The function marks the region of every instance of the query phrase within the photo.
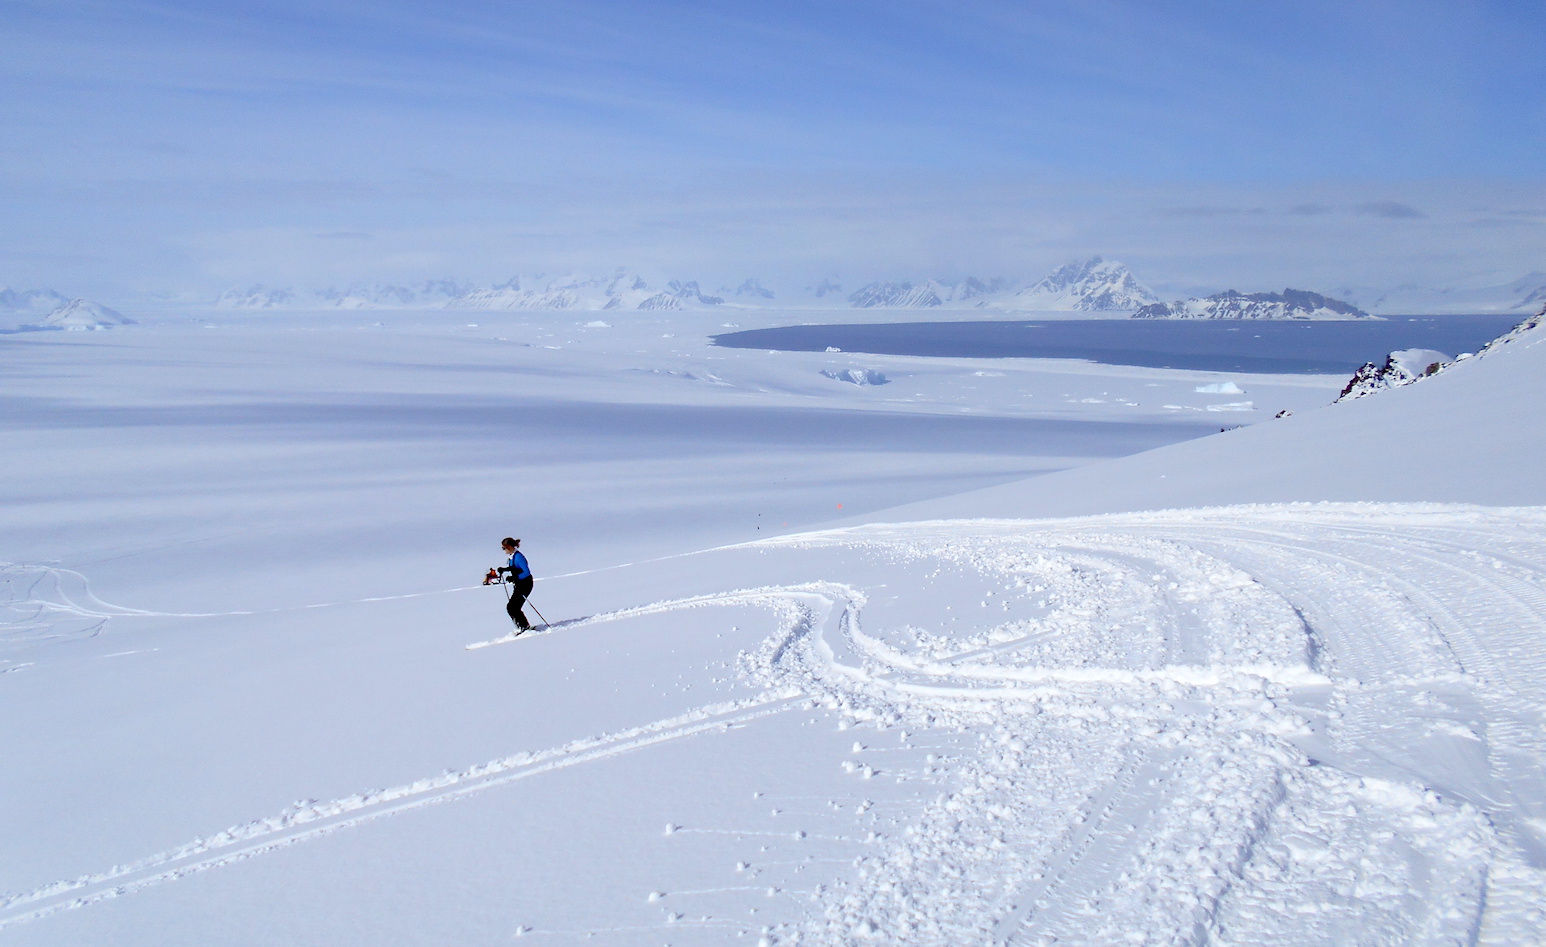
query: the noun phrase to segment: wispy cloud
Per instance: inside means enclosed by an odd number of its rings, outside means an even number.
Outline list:
[[[1269,211],[1263,207],[1230,207],[1208,206],[1202,206],[1160,208],[1159,213],[1165,216],[1178,217],[1221,217],[1251,215],[1265,215]]]
[[[1408,204],[1394,201],[1374,201],[1357,204],[1353,207],[1354,212],[1363,215],[1391,219],[1422,219],[1429,216]]]

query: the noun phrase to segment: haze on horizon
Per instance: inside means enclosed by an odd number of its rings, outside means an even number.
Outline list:
[[[699,279],[1035,275],[1095,252],[1123,260],[1160,291],[1505,282],[1546,267],[1546,7],[1523,3],[1144,3],[1138,2],[753,4],[587,2],[540,6],[471,2],[137,2],[4,0],[0,28],[5,144],[0,147],[0,282],[116,297],[157,292],[213,292],[235,283],[500,278],[523,272],[631,266]]]

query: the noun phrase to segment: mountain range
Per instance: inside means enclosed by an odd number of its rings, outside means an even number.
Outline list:
[[[1475,313],[1538,309],[1546,300],[1546,272],[1532,272],[1510,283],[1476,288],[1404,286],[1388,289],[1342,287],[1332,297],[1296,290],[1274,293],[1227,292],[1164,303],[1123,264],[1097,256],[1061,266],[1037,281],[981,277],[900,279],[848,282],[830,276],[810,281],[777,281],[754,277],[716,284],[681,278],[661,279],[624,268],[606,274],[522,275],[487,286],[444,278],[412,283],[362,283],[313,288],[256,284],[232,288],[211,301],[216,308],[249,310],[394,309],[537,310],[705,310],[714,308],[800,310],[881,309],[885,310],[972,309],[993,313],[1080,312],[1134,313],[1138,318],[1364,318],[1373,313]],[[17,320],[52,312],[74,298],[49,289],[20,290],[0,286],[0,319]],[[159,296],[153,308],[189,304],[191,300]]]
[[[1231,290],[1209,296],[1166,303],[1156,302],[1138,309],[1132,316],[1136,319],[1224,319],[1253,320],[1258,319],[1343,320],[1376,318],[1346,302],[1303,290],[1286,289],[1281,293],[1242,293]]]
[[[801,309],[866,308],[902,309],[977,308],[1001,311],[1129,311],[1159,300],[1122,264],[1097,257],[1069,264],[1034,282],[978,277],[867,282],[850,288],[832,277],[797,285],[782,285],[756,277],[708,290],[697,280],[648,278],[636,271],[621,269],[606,275],[518,276],[487,287],[475,287],[447,279],[409,286],[392,284],[306,290],[258,285],[230,289],[215,300],[216,308],[253,309],[372,308],[439,308],[485,310],[678,310],[716,307]]]
[[[1338,296],[1370,312],[1396,314],[1447,313],[1528,312],[1538,310],[1546,301],[1546,272],[1534,271],[1508,283],[1436,286],[1419,284],[1406,284],[1393,287],[1343,287],[1336,290]]]
[[[70,302],[69,298],[50,289],[16,290],[8,286],[0,286],[0,311],[15,313],[49,313]]]

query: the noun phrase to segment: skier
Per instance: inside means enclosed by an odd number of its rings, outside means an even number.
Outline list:
[[[490,579],[503,580],[508,572],[508,581],[512,584],[511,594],[507,607],[508,614],[521,633],[530,630],[531,626],[521,608],[533,590],[534,579],[525,556],[519,551],[520,539],[505,537],[500,544],[508,558],[506,565],[490,571]]]

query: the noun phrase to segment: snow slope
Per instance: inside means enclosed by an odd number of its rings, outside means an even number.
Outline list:
[[[86,346],[64,333],[4,342],[16,373],[2,436],[28,463],[5,476],[2,664],[6,810],[0,878],[0,943],[572,943],[1531,943],[1546,937],[1546,500],[1538,422],[1546,344],[1533,334],[1413,385],[1326,408],[1341,379],[1317,380],[1292,417],[1099,462],[1183,431],[1163,401],[1293,391],[1284,381],[1070,365],[875,359],[890,385],[842,385],[822,376],[846,355],[709,352],[687,314],[625,329],[526,320],[490,325],[188,327],[164,323]],[[897,502],[961,489],[984,464],[1069,469],[818,529],[754,539],[745,511],[833,517],[836,494]],[[500,593],[474,583],[508,529],[526,537],[549,632],[503,641]],[[1084,452],[1057,419],[1095,428]]]

